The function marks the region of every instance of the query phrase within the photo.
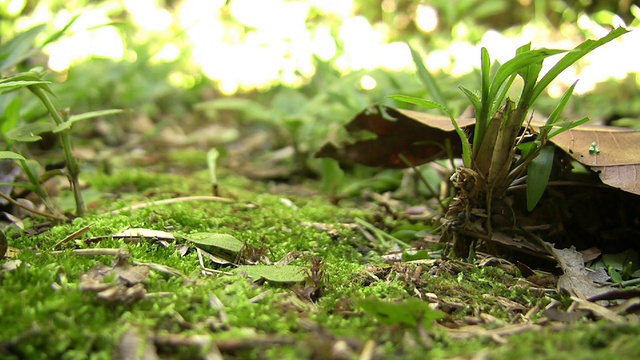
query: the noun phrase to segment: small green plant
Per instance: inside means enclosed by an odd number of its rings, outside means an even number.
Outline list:
[[[4,109],[0,128],[6,149],[12,148],[14,144],[22,142],[34,142],[42,139],[41,134],[50,132],[58,135],[64,152],[65,168],[47,171],[40,175],[41,166],[34,160],[29,160],[17,151],[0,151],[0,160],[9,159],[18,161],[30,183],[26,184],[10,182],[5,182],[0,185],[19,186],[33,191],[41,198],[53,217],[59,219],[66,218],[56,215],[57,212],[41,184],[52,176],[64,175],[68,178],[73,192],[76,205],[76,214],[81,217],[84,213],[84,204],[79,185],[79,166],[72,152],[72,143],[69,131],[74,123],[88,119],[122,112],[122,110],[105,110],[85,113],[71,116],[57,109],[48,95],[55,96],[50,87],[50,81],[45,80],[46,72],[36,69],[5,77],[4,72],[17,67],[24,60],[30,57],[38,49],[32,44],[37,34],[41,32],[44,26],[38,26],[17,35],[13,38],[0,46],[0,69],[3,73],[3,77],[0,81],[0,95],[26,88],[42,103],[53,122],[35,122],[21,123],[20,111],[22,104],[22,97],[14,97]],[[71,24],[73,20],[63,29],[44,43],[50,42],[60,37]]]
[[[468,136],[458,125],[450,110],[441,103],[404,95],[393,95],[393,99],[429,108],[438,108],[449,116],[462,142],[464,166],[457,169],[452,178],[454,185],[458,190],[457,200],[451,203],[449,213],[455,215],[461,213],[478,215],[485,219],[483,227],[488,234],[492,233],[491,208],[504,205],[505,190],[517,179],[521,178],[528,169],[527,184],[527,208],[533,209],[545,190],[553,162],[553,147],[547,146],[547,141],[554,136],[586,122],[587,117],[576,121],[560,121],[560,115],[572,95],[575,83],[564,93],[555,109],[536,135],[534,141],[524,142],[520,132],[528,118],[532,107],[545,88],[565,69],[593,50],[628,32],[625,28],[618,28],[598,40],[587,40],[571,50],[541,49],[531,49],[530,43],[519,48],[514,58],[492,69],[490,56],[486,48],[481,49],[481,88],[479,92],[460,87],[473,106],[476,116],[476,124],[472,136]],[[508,98],[507,94],[517,76],[523,80],[522,93],[517,101]],[[543,62],[547,57],[567,53],[547,73],[540,77]],[[428,73],[418,56],[416,63],[422,78]]]

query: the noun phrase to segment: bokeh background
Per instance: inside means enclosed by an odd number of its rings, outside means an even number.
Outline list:
[[[0,4],[2,44],[33,27],[44,25],[32,38],[33,50],[15,67],[3,69],[3,76],[37,67],[48,69],[58,107],[76,113],[111,108],[133,109],[128,122],[140,124],[132,129],[116,120],[101,131],[104,143],[123,142],[118,132],[140,132],[149,136],[171,127],[170,137],[188,143],[188,135],[198,131],[225,145],[244,136],[243,128],[271,132],[269,149],[293,145],[297,153],[311,154],[325,141],[337,138],[343,124],[369,104],[377,102],[392,104],[387,95],[399,93],[430,98],[425,86],[418,80],[408,44],[420,53],[427,68],[432,72],[456,114],[468,106],[457,84],[477,88],[480,47],[487,47],[493,60],[503,62],[511,58],[519,46],[531,41],[534,47],[571,48],[587,38],[601,37],[617,25],[635,30],[589,55],[560,76],[536,106],[541,115],[552,110],[564,90],[579,78],[575,98],[565,114],[568,118],[590,116],[594,122],[638,127],[640,72],[640,8],[634,0],[440,0],[428,1],[406,0],[165,0],[62,1],[2,0]],[[37,100],[25,97],[20,113],[23,121],[38,121],[46,116]],[[17,92],[0,96],[0,111],[23,93]],[[50,37],[64,29],[63,35],[49,43]],[[219,126],[210,132],[200,131],[213,125]],[[79,128],[101,125],[100,120]]]

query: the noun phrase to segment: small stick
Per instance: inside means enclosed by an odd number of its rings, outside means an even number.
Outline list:
[[[232,203],[233,200],[226,198],[214,196],[190,196],[188,197],[181,197],[169,199],[161,200],[138,204],[115,210],[103,213],[103,215],[117,215],[123,212],[125,212],[145,208],[152,206],[170,204],[182,202],[197,201],[214,201],[226,203]]]
[[[42,212],[38,210],[30,208],[25,205],[18,202],[9,196],[1,192],[0,191],[0,196],[8,201],[13,204],[29,212],[56,220],[61,221],[67,221],[70,219],[69,218],[56,215],[44,212]]]
[[[56,244],[53,248],[57,250],[61,248],[61,246],[70,241],[87,232],[93,225],[93,223],[92,223],[69,235],[65,238]]]

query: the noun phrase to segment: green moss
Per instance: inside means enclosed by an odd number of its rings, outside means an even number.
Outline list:
[[[408,347],[403,331],[382,325],[358,307],[355,300],[373,296],[388,300],[414,297],[416,292],[437,294],[440,299],[464,304],[464,308],[453,314],[452,319],[461,319],[479,309],[508,322],[513,316],[512,312],[496,304],[496,297],[501,296],[527,306],[548,301],[513,285],[518,279],[497,268],[467,266],[461,270],[442,262],[430,276],[428,266],[418,273],[418,264],[385,265],[375,250],[363,256],[363,249],[374,247],[356,230],[342,227],[340,223],[353,223],[354,217],[367,218],[371,212],[354,200],[345,200],[338,208],[322,196],[286,196],[296,207],[286,205],[278,193],[270,194],[268,185],[252,182],[222,170],[220,175],[223,194],[235,198],[236,203],[206,202],[181,202],[129,211],[116,215],[104,215],[103,212],[154,199],[175,197],[175,188],[190,190],[179,196],[206,194],[210,191],[206,170],[189,176],[150,174],[139,170],[118,172],[114,177],[90,177],[91,186],[106,192],[119,192],[123,198],[117,202],[109,201],[91,210],[90,216],[57,226],[38,236],[27,236],[16,230],[7,230],[9,245],[23,251],[17,257],[25,264],[14,271],[1,271],[0,286],[3,358],[82,358],[89,354],[96,358],[112,358],[123,334],[133,325],[142,332],[209,334],[220,340],[279,334],[294,336],[297,344],[242,351],[235,355],[242,358],[307,358],[330,353],[325,336],[356,338],[363,343],[374,338],[387,357],[410,358],[466,356],[484,349],[493,358],[530,358],[534,345],[552,358],[557,354],[574,354],[580,346],[598,356],[615,353],[634,355],[637,348],[627,344],[639,330],[631,326],[626,329],[584,324],[562,333],[530,333],[509,338],[509,345],[500,347],[487,339],[454,341],[443,331],[436,331],[432,350]],[[205,277],[201,275],[197,254],[192,250],[182,257],[177,249],[186,243],[181,236],[196,232],[212,232],[230,234],[250,246],[263,249],[273,262],[292,251],[306,251],[323,258],[322,295],[314,305],[297,300],[291,285],[265,283],[258,285],[242,277],[224,275]],[[48,253],[68,235],[90,225],[87,233],[65,244],[63,248],[127,248],[135,261],[160,263],[188,274],[184,278],[172,277],[152,271],[145,283],[148,292],[168,294],[144,299],[132,304],[112,304],[99,300],[95,294],[78,290],[81,276],[100,263],[111,265],[113,258],[109,256],[79,256],[69,251],[57,256]],[[120,230],[135,227],[169,231],[178,237],[167,244],[152,240],[128,241],[109,237]],[[204,348],[164,348],[170,357],[191,358],[202,353]],[[338,230],[336,236],[305,223],[326,223]],[[300,318],[316,321],[322,330],[310,330],[300,325]],[[404,221],[383,219],[388,227],[411,227]],[[296,260],[294,264],[310,268],[309,256]],[[212,294],[223,303],[222,309],[212,306]],[[16,340],[8,349],[5,344],[8,340]],[[205,260],[207,267],[216,268],[215,264]],[[223,322],[219,317],[222,311],[227,315]]]

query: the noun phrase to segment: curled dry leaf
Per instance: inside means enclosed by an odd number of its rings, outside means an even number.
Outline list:
[[[149,267],[145,266],[132,266],[129,261],[131,256],[125,249],[118,252],[112,268],[103,264],[99,264],[81,276],[81,281],[79,285],[80,290],[96,292],[99,298],[112,302],[130,303],[138,300],[144,298],[146,291],[142,282],[145,281],[149,274]]]

